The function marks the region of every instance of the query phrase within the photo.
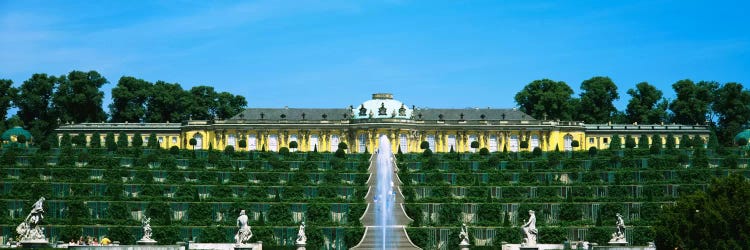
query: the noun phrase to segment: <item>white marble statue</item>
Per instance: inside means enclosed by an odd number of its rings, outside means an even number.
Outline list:
[[[524,242],[521,244],[524,246],[536,246],[537,243],[538,233],[536,226],[536,220],[535,213],[533,210],[529,210],[529,216],[530,216],[528,221],[526,221],[522,227],[522,229],[525,235]]]
[[[617,219],[616,224],[616,230],[612,235],[612,239],[609,241],[612,243],[626,243],[625,230],[625,228],[624,221],[622,217],[618,212],[616,215]]]
[[[150,221],[151,219],[150,217],[146,217],[142,219],[143,237],[142,236],[141,241],[149,241],[154,240],[150,237],[152,237],[152,229],[150,225]]]
[[[237,219],[237,225],[239,228],[237,233],[234,238],[235,238],[235,243],[238,244],[244,244],[248,242],[253,235],[251,229],[251,228],[248,224],[248,217],[245,212],[245,210],[241,210],[240,213],[239,217]]]
[[[461,241],[459,245],[470,245],[469,238],[468,229],[466,223],[462,224],[461,230],[459,234],[459,237]]]
[[[44,217],[43,216],[44,211],[43,208],[44,197],[42,197],[34,203],[31,210],[29,214],[26,218],[21,224],[17,226],[16,231],[18,233],[20,242],[38,241],[42,241],[46,242],[47,240],[44,234],[44,229],[40,225]]]
[[[306,244],[306,240],[307,240],[305,232],[305,223],[303,222],[302,221],[299,227],[298,233],[296,241],[296,244]]]

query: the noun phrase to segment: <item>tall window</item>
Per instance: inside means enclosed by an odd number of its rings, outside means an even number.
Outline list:
[[[193,138],[196,140],[196,146],[195,144],[194,149],[202,149],[202,136],[199,132],[198,134],[195,134]]]
[[[297,140],[297,136],[296,134],[292,134],[291,136],[290,134],[290,140],[289,142],[295,141],[295,143],[298,139]],[[297,148],[291,148],[290,146],[290,149],[292,152],[296,152],[297,150]],[[298,145],[299,147],[299,143],[298,141]]]
[[[541,147],[539,145],[539,136],[537,135],[533,135],[531,136],[530,145],[530,149],[533,150],[535,148]]]
[[[257,150],[257,142],[256,135],[249,135],[248,138],[248,150]]]
[[[407,135],[405,134],[400,134],[399,137],[399,146],[401,150],[403,153],[407,153]]]
[[[498,149],[498,145],[497,136],[495,135],[490,135],[489,142],[489,151],[492,152],[496,152]]]
[[[330,151],[333,152],[335,152],[338,148],[339,140],[339,136],[337,135],[331,135],[331,147]]]
[[[268,136],[268,140],[269,148],[270,151],[278,151],[278,135],[273,134]]]
[[[366,151],[366,135],[364,134],[360,134],[359,137],[359,148],[358,152],[362,153]]]
[[[309,151],[312,151],[317,148],[319,138],[317,134],[312,134],[311,136],[310,134],[309,145]]]
[[[447,146],[448,146],[446,150],[450,151],[452,149],[455,151],[457,151],[456,144],[456,135],[448,135],[448,137]]]
[[[230,146],[236,147],[235,143],[236,141],[235,135],[233,134],[231,134],[228,136],[227,145],[232,145]]]
[[[470,135],[468,139],[468,141],[469,151],[473,153],[477,151],[476,149],[471,147],[471,144],[476,141],[477,141],[477,135]]]
[[[428,135],[427,138],[428,144],[429,142],[429,147],[432,152],[435,152],[436,145],[435,142],[435,135]]]
[[[573,138],[570,134],[564,136],[564,151],[572,151],[572,144]]]
[[[511,135],[510,138],[509,143],[510,151],[513,152],[518,152],[519,150],[519,136],[517,135]]]

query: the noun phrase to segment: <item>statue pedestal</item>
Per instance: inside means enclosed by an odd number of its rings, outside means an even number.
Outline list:
[[[234,246],[234,250],[261,250],[262,248],[262,241],[257,241],[259,242],[253,243],[237,244]]]
[[[463,242],[459,244],[459,249],[462,250],[469,250],[470,248],[470,244],[467,242]]]
[[[306,243],[302,242],[297,242],[295,245],[297,250],[306,250]]]
[[[609,244],[607,245],[614,246],[626,246],[628,244],[627,241],[611,241],[607,243]]]
[[[48,243],[46,239],[39,239],[35,240],[23,240],[18,243],[20,243],[22,248],[38,249],[39,248],[51,248],[51,246],[49,242]]]
[[[156,245],[157,241],[156,241],[152,239],[141,239],[136,242],[138,246],[139,245]]]

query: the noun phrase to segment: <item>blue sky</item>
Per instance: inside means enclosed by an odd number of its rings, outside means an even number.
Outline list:
[[[618,86],[621,98],[615,105],[623,111],[629,97],[625,92],[640,81],[647,81],[663,90],[667,97],[674,97],[671,84],[681,79],[750,83],[750,23],[744,13],[750,6],[747,2],[696,1],[380,1],[0,1],[0,78],[11,78],[17,86],[34,73],[63,74],[73,70],[97,70],[111,82],[104,87],[105,105],[109,103],[110,90],[123,74],[153,81],[179,82],[185,89],[197,85],[207,85],[247,97],[249,107],[342,107],[359,104],[375,92],[390,92],[408,105],[427,107],[515,107],[514,95],[528,83],[536,79],[548,78],[567,82],[578,93],[582,80],[599,75],[611,77]]]

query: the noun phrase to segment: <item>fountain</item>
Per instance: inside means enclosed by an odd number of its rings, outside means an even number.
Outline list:
[[[362,223],[367,229],[365,234],[358,245],[351,249],[419,249],[409,239],[406,233],[405,228],[411,220],[405,213],[402,207],[404,199],[399,190],[400,181],[397,176],[390,142],[387,137],[384,135],[379,138],[379,146],[371,161],[369,170],[370,174],[370,178],[367,183],[369,187],[369,191],[366,197],[368,203],[368,207],[365,213],[360,219]]]
[[[395,195],[393,177],[393,163],[390,143],[386,136],[381,136],[377,156],[377,177],[375,189],[375,204],[376,228],[381,231],[379,242],[378,249],[393,249],[390,245],[391,237],[396,237],[399,235],[392,235],[391,228],[395,225],[394,216],[394,211]]]

